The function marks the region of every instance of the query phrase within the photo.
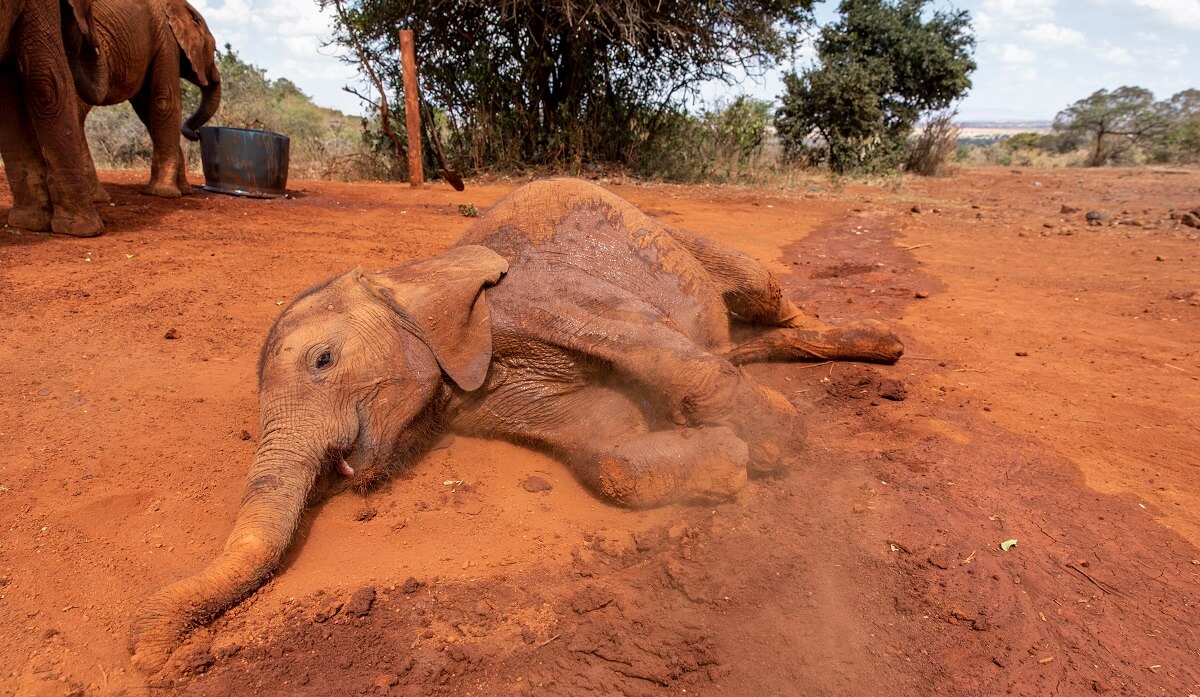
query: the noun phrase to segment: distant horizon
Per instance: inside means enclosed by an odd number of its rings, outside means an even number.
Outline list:
[[[973,88],[959,105],[959,120],[978,122],[1050,122],[1059,111],[1098,90],[1133,85],[1150,89],[1157,99],[1166,99],[1184,89],[1200,86],[1200,59],[1189,49],[1200,30],[1200,0],[1080,0],[1068,3],[1051,0],[936,0],[934,9],[960,8],[969,11],[978,44],[974,55],[979,67],[972,76]],[[269,79],[288,78],[319,105],[360,117],[365,111],[359,99],[341,89],[346,84],[370,91],[352,67],[341,61],[342,49],[325,45],[332,33],[332,19],[319,10],[314,0],[192,0],[211,28],[219,46],[229,42],[243,59],[266,70]],[[803,68],[812,60],[812,44],[803,46],[795,60],[756,79],[747,78],[733,86],[710,84],[701,87],[702,104],[727,102],[742,94],[775,102],[783,91],[782,72]],[[822,25],[836,18],[836,1],[819,2],[814,15]]]

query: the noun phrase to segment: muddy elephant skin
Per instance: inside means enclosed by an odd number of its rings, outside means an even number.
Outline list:
[[[26,230],[47,231],[86,237],[100,234],[104,226],[93,205],[81,144],[82,138],[76,105],[78,97],[94,98],[108,89],[107,61],[96,39],[91,0],[4,0],[0,5],[0,151],[14,201],[6,219],[9,226]]]
[[[202,16],[184,0],[93,0],[97,40],[107,58],[110,76],[107,90],[95,99],[83,98],[80,107],[80,122],[84,123],[92,106],[107,106],[129,101],[150,135],[153,146],[150,180],[145,192],[162,197],[176,197],[190,192],[184,156],[179,139],[180,133],[191,140],[199,140],[197,130],[211,119],[219,107],[221,98],[221,78],[215,59],[216,43]],[[180,83],[182,77],[200,88],[201,100],[193,114],[183,122]],[[91,182],[93,201],[105,201],[109,198],[97,179],[87,143],[83,138],[82,145]]]
[[[727,499],[745,486],[749,474],[777,472],[802,462],[804,427],[795,409],[781,394],[755,383],[737,364],[762,359],[896,361],[903,349],[896,337],[877,321],[829,328],[793,305],[767,270],[745,255],[659,223],[604,189],[575,180],[548,180],[525,185],[499,202],[442,255],[374,273],[353,270],[303,294],[282,313],[264,343],[259,364],[261,435],[237,518],[222,553],[198,574],[169,585],[138,608],[131,633],[135,664],[157,671],[191,629],[209,621],[262,585],[288,546],[317,476],[341,474],[363,489],[419,458],[443,432],[500,439],[540,449],[562,460],[598,496],[627,507],[650,507],[674,501]],[[755,337],[736,346],[731,339],[731,317],[756,326]]]

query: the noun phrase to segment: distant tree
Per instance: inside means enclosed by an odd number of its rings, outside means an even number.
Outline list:
[[[1086,162],[1087,166],[1101,166],[1115,160],[1136,146],[1146,144],[1164,132],[1169,120],[1163,104],[1155,102],[1153,92],[1140,87],[1124,86],[1112,91],[1102,89],[1083,99],[1077,101],[1056,115],[1053,125],[1054,131],[1069,134],[1087,134],[1092,141],[1090,154]]]
[[[335,9],[334,43],[350,48],[350,60],[373,81],[376,94],[359,94],[383,114],[386,99],[398,111],[402,84],[397,28],[414,30],[423,93],[447,118],[449,156],[459,169],[561,164],[576,167],[589,162],[626,163],[682,111],[683,100],[707,80],[731,78],[735,68],[765,69],[787,55],[811,17],[812,0],[724,0],[704,3],[681,0],[556,0],[552,3],[524,0],[317,0],[319,5]]]
[[[785,92],[775,122],[787,153],[794,155],[812,149],[811,135],[818,135],[831,170],[838,171],[896,168],[905,158],[912,129],[923,116],[947,109],[971,87],[970,75],[977,66],[972,58],[975,44],[968,11],[951,9],[927,12],[931,0],[843,0],[839,6],[840,20],[823,28],[816,42],[817,58],[812,68],[784,76]]]
[[[1173,162],[1193,164],[1200,163],[1200,90],[1192,88],[1179,92],[1160,105],[1160,112],[1167,122],[1162,132],[1153,139],[1151,155],[1154,160],[1161,162]]]

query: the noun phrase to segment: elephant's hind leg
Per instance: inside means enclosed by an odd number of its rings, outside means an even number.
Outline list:
[[[744,320],[759,325],[813,329],[824,329],[825,325],[786,298],[778,281],[761,263],[741,252],[675,227],[667,227],[668,233],[698,260],[720,291],[729,311]]]
[[[903,354],[903,344],[882,322],[870,320],[832,327],[805,312],[785,297],[778,281],[763,265],[740,252],[672,227],[669,233],[696,257],[721,290],[730,312],[751,323],[779,328],[762,330],[752,339],[735,347],[724,356],[736,365],[760,361],[847,360],[893,363]]]
[[[171,73],[166,68],[171,62],[159,60],[153,66],[149,83],[130,101],[137,115],[146,127],[151,139],[153,148],[150,179],[144,192],[158,197],[176,198],[191,190],[186,186],[180,188],[180,181],[186,182],[186,173],[181,171],[183,167],[181,146],[179,140],[182,120],[178,73],[170,80],[164,79],[163,75]]]
[[[818,329],[776,328],[764,330],[752,339],[734,348],[723,356],[735,365],[757,362],[778,361],[849,360],[893,364],[903,355],[903,345],[884,323],[871,319],[837,327]]]
[[[80,127],[80,139],[81,151],[84,161],[84,172],[91,187],[93,203],[106,203],[112,200],[98,179],[97,172],[86,135],[86,119],[91,110],[91,106],[81,101],[79,109]]]

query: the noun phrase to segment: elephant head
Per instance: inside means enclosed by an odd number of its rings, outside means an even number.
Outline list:
[[[193,114],[182,124],[181,131],[186,138],[195,141],[199,139],[197,130],[211,119],[219,107],[221,96],[221,77],[215,60],[216,42],[199,12],[184,0],[164,0],[163,4],[169,25],[182,54],[186,61],[181,61],[181,74],[201,88],[201,100]]]
[[[63,33],[64,45],[74,84],[79,97],[89,103],[101,103],[109,89],[109,69],[106,56],[96,35],[93,19],[92,0],[67,0],[62,3]]]
[[[143,669],[157,670],[192,628],[208,622],[254,591],[272,572],[289,545],[314,482],[323,471],[338,471],[364,487],[423,452],[437,435],[440,416],[452,387],[471,392],[483,385],[491,359],[491,319],[483,288],[498,281],[508,268],[505,260],[485,247],[464,245],[435,258],[372,274],[355,270],[304,293],[283,312],[264,342],[259,365],[261,434],[235,524],[220,556],[199,573],[164,588],[141,607],[132,627],[133,661]]]

